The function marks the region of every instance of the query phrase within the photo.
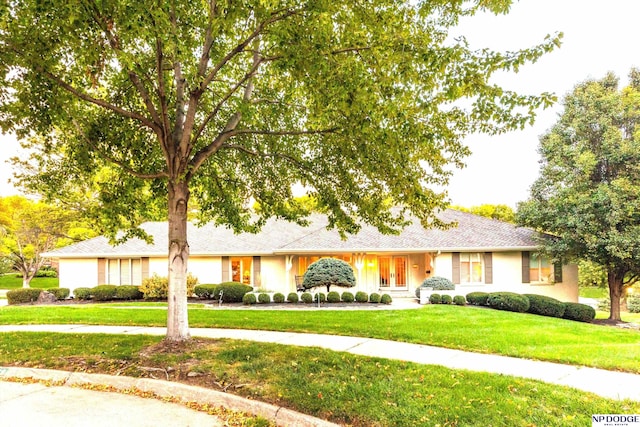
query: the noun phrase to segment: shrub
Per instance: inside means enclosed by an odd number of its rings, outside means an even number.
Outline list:
[[[355,295],[355,301],[359,303],[365,303],[367,302],[369,297],[367,293],[362,291],[358,291]]]
[[[313,302],[313,298],[312,294],[308,292],[303,292],[305,293],[302,293],[300,298],[303,303],[308,304]]]
[[[430,287],[434,290],[455,290],[455,285],[448,279],[443,277],[437,276],[426,278],[419,287]]]
[[[246,293],[242,298],[242,303],[246,305],[249,305],[256,304],[256,298],[255,294],[251,293]]]
[[[534,314],[551,317],[562,318],[564,314],[566,307],[564,303],[554,298],[536,294],[524,294],[529,300],[530,304],[528,312]]]
[[[73,293],[75,298],[81,300],[87,300],[91,299],[92,295],[91,294],[91,289],[87,287],[80,287],[75,289],[74,289]]]
[[[332,303],[336,303],[340,302],[340,295],[339,293],[335,291],[332,291],[327,294],[327,302]]]
[[[218,285],[214,284],[199,284],[194,287],[194,293],[197,297],[207,299],[211,299],[214,297],[216,289]]]
[[[376,293],[371,293],[369,296],[369,302],[372,303],[380,303],[381,298],[380,294]]]
[[[273,296],[273,301],[276,303],[282,303],[285,301],[285,297],[284,294],[280,293],[275,293]]]
[[[627,304],[628,311],[631,313],[640,313],[640,297],[636,296],[630,296],[632,297],[628,297]]]
[[[144,294],[144,299],[167,299],[168,295],[168,277],[160,276],[154,273],[151,277],[144,279],[140,287],[140,291]],[[195,288],[198,283],[198,279],[189,272],[187,275],[187,296],[190,297],[194,295]]]
[[[237,303],[242,301],[244,295],[253,290],[251,286],[238,282],[223,282],[216,286],[213,296],[214,299],[220,299],[220,292],[222,292],[222,298],[223,302]]]
[[[346,262],[342,260],[331,258],[322,258],[310,265],[304,275],[302,287],[306,290],[325,285],[328,293],[330,290],[330,286],[354,287],[356,283],[355,275],[351,266]]]
[[[6,295],[7,296],[8,304],[17,304],[33,302],[37,300],[39,296],[43,289],[25,288],[20,288],[18,289],[9,290]]]
[[[271,298],[269,294],[265,293],[260,293],[258,296],[258,302],[262,304],[270,303],[271,302]]]
[[[525,312],[530,308],[529,299],[525,296],[511,292],[494,292],[489,294],[487,300],[487,304],[491,307],[496,309],[517,312]]]
[[[91,289],[91,293],[94,300],[99,301],[107,301],[115,299],[116,291],[116,285],[103,284],[105,285],[99,285]]]
[[[466,300],[464,296],[460,295],[457,295],[453,297],[453,303],[456,305],[462,306],[466,305]]]
[[[143,298],[143,294],[138,286],[132,285],[121,285],[116,287],[115,298],[125,300],[135,300]]]
[[[299,298],[297,293],[293,292],[292,292],[287,295],[287,301],[291,303],[297,303],[299,302]]]
[[[485,292],[472,292],[466,295],[466,299],[469,304],[480,306],[484,306],[487,305],[487,301],[489,294]]]
[[[451,304],[452,302],[452,298],[450,295],[446,294],[445,294],[441,296],[441,303],[444,304]]]
[[[381,296],[380,303],[385,304],[387,305],[392,303],[392,299],[390,295],[388,294],[384,294]]]
[[[595,309],[592,307],[584,304],[567,302],[569,303],[565,303],[566,308],[564,313],[563,318],[571,320],[586,322],[591,322],[595,317]]]
[[[324,303],[326,300],[326,296],[324,293],[320,292],[319,292],[315,294],[313,298],[313,301],[317,303],[319,299],[320,304],[321,303]]]
[[[51,293],[56,297],[57,300],[63,300],[68,298],[70,294],[70,289],[68,288],[51,288],[47,291]]]
[[[442,302],[442,298],[440,294],[434,293],[432,293],[429,298],[429,302],[432,304],[439,304]]]
[[[347,292],[343,292],[341,296],[341,300],[346,303],[350,303],[354,302],[354,294],[350,292],[346,291]]]

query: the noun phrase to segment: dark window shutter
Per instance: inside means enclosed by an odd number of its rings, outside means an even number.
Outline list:
[[[484,266],[485,280],[485,284],[492,284],[493,282],[493,276],[492,257],[492,253],[490,252],[486,252],[488,253],[484,253]]]
[[[259,287],[261,286],[261,257],[259,256],[254,256],[253,259],[253,285]]]
[[[106,283],[106,259],[104,258],[98,258],[98,269],[97,276],[98,274],[97,281],[97,285],[101,285]]]
[[[530,252],[526,251],[522,251],[522,283],[530,283]]]
[[[223,256],[221,260],[222,266],[221,273],[222,271],[222,282],[226,282],[230,281],[230,272],[229,274],[230,266],[230,260],[228,256]]]
[[[458,252],[453,252],[452,255],[452,282],[455,284],[460,284],[460,253]]]
[[[562,262],[558,262],[554,263],[554,282],[557,283],[562,283],[563,279],[562,272]]]

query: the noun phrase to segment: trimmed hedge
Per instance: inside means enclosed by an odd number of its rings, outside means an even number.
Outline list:
[[[441,297],[441,303],[444,304],[451,304],[453,299],[452,298],[451,296],[447,294],[443,294]]]
[[[341,296],[341,300],[346,303],[350,303],[354,302],[354,294],[350,292],[346,291],[347,292],[343,292]]]
[[[211,299],[214,297],[216,289],[218,285],[214,284],[199,284],[194,287],[194,292],[197,297],[207,299]]]
[[[438,276],[434,276],[428,278],[423,281],[420,287],[430,287],[434,290],[454,290],[455,286],[452,281],[446,278]]]
[[[271,302],[271,298],[269,294],[265,293],[260,293],[258,296],[258,303],[265,304],[269,303]],[[223,296],[223,301],[224,299],[224,294]]]
[[[466,300],[464,296],[460,295],[457,295],[453,297],[453,303],[456,305],[462,306],[466,305]]]
[[[284,294],[280,293],[275,293],[273,296],[273,302],[278,303],[282,303],[285,301],[285,297]]]
[[[327,295],[327,302],[330,303],[336,303],[340,302],[340,294],[336,291],[330,291]]]
[[[442,301],[442,297],[440,294],[434,293],[432,294],[431,294],[429,298],[429,302],[432,304],[440,304]]]
[[[527,312],[530,306],[529,299],[525,296],[511,292],[494,292],[489,294],[487,301],[487,303],[490,307],[501,310],[516,312]]]
[[[36,301],[43,289],[25,288],[16,289],[10,290],[6,294],[9,305],[16,304],[28,303]]]
[[[297,293],[293,292],[292,292],[287,295],[287,301],[291,303],[298,303],[299,301],[299,297]]]
[[[312,294],[308,292],[303,292],[305,293],[302,293],[300,298],[303,303],[308,304],[313,302],[313,296]]]
[[[223,282],[216,286],[212,298],[215,299],[220,299],[220,293],[222,290],[222,298],[223,302],[237,303],[242,301],[245,294],[252,291],[254,289],[250,286],[239,282]]]
[[[79,287],[75,289],[74,288],[73,295],[74,293],[74,298],[81,300],[88,300],[92,299],[91,288],[85,287]]]
[[[364,303],[368,302],[369,297],[367,293],[362,291],[358,291],[355,295],[355,301],[359,303]]]
[[[125,300],[137,300],[143,298],[143,294],[139,287],[134,285],[121,285],[116,287],[115,298]]]
[[[385,304],[387,305],[392,303],[392,299],[390,295],[388,294],[384,294],[381,296],[380,303]]]
[[[529,299],[530,305],[528,312],[534,314],[551,317],[562,318],[566,309],[566,305],[562,302],[554,298],[542,295],[534,294],[525,294],[523,295]]]
[[[68,298],[70,294],[70,289],[68,288],[51,288],[47,291],[51,293],[56,297],[57,300],[63,300]]]
[[[486,306],[487,304],[487,300],[489,296],[489,293],[483,292],[472,292],[466,295],[466,301],[470,304],[480,306]]]
[[[255,294],[251,293],[246,293],[242,298],[242,303],[246,305],[249,305],[256,304],[257,301],[256,298]]]
[[[571,320],[586,322],[591,322],[595,317],[596,312],[594,308],[590,306],[584,304],[568,302],[564,304],[566,308],[564,313],[563,318]]]
[[[104,284],[106,285],[99,285],[91,289],[91,293],[94,300],[99,301],[107,301],[115,299],[116,291],[116,285],[110,285]]]
[[[319,299],[320,304],[321,303],[323,303],[326,301],[326,297],[325,293],[319,292],[315,294],[313,298],[313,301],[317,303]]]
[[[380,303],[381,296],[377,293],[371,293],[369,296],[369,302],[372,303]]]

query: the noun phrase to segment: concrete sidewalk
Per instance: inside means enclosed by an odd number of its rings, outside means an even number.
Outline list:
[[[494,373],[538,380],[549,383],[571,387],[613,399],[631,399],[640,402],[640,375],[592,368],[529,360],[496,355],[473,353],[424,345],[357,337],[250,330],[190,328],[191,335],[197,337],[238,339],[308,347],[312,346],[361,355],[443,366],[454,369],[461,369]],[[166,334],[166,328],[113,326],[65,325],[0,325],[0,332],[21,331],[41,331],[67,333],[145,334],[162,336]]]

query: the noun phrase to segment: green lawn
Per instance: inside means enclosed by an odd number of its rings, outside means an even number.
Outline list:
[[[491,353],[640,373],[640,332],[527,314],[514,313],[475,307],[463,307],[448,305],[427,305],[420,309],[400,310],[361,311],[320,309],[316,310],[236,310],[189,308],[190,327],[240,328],[350,335],[426,344],[484,353]],[[140,308],[114,307],[107,304],[90,304],[69,306],[8,306],[0,309],[0,324],[44,324],[67,323],[166,326],[166,311],[155,308]]]
[[[18,277],[18,275],[14,273],[10,273],[8,274],[0,275],[0,289],[7,289],[5,290],[13,289],[22,288],[22,278]],[[30,283],[30,287],[44,289],[55,288],[59,287],[59,278],[50,278],[44,277],[42,278],[34,278]]]

